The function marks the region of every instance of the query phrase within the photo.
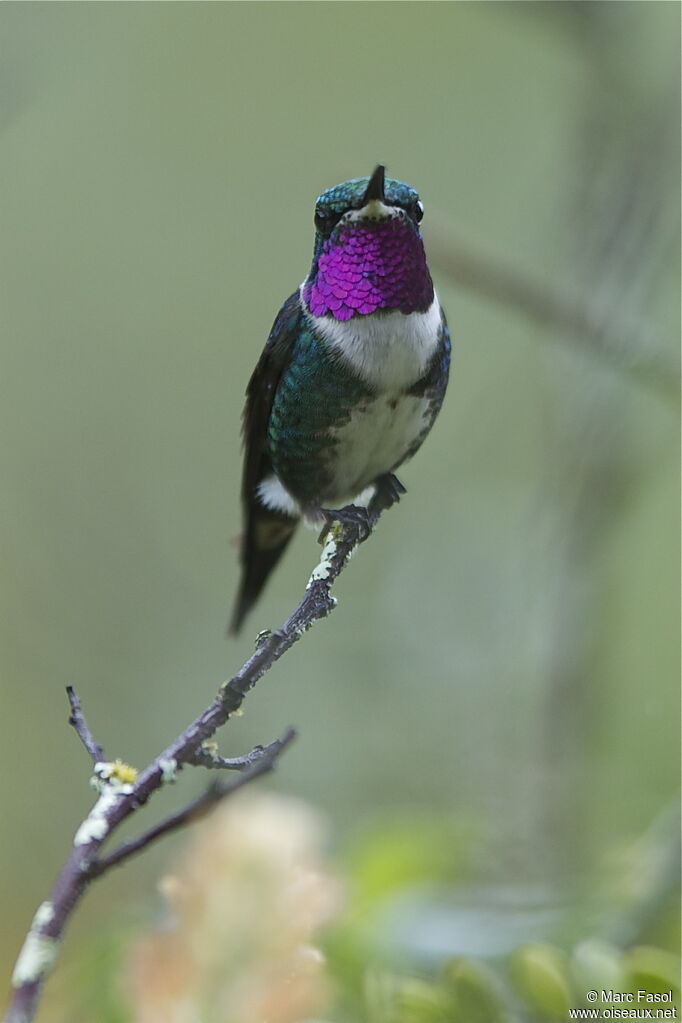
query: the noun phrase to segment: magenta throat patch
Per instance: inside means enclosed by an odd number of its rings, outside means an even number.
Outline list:
[[[427,309],[433,300],[433,286],[426,262],[422,240],[401,217],[383,221],[344,225],[334,239],[327,239],[319,258],[316,278],[305,287],[304,298],[313,316],[323,316],[331,312],[335,319],[345,321],[357,315],[367,315],[382,309],[398,309],[406,314]]]

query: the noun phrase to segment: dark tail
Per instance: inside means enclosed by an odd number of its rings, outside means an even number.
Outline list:
[[[226,632],[230,635],[237,635],[246,616],[257,600],[269,576],[285,550],[298,524],[298,520],[286,515],[256,505],[251,508],[246,532],[241,545],[241,563],[242,569],[240,583],[231,619]]]

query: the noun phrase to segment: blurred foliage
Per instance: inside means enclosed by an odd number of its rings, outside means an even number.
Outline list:
[[[591,929],[576,940],[565,910],[554,913],[549,939],[514,943],[498,955],[453,955],[444,950],[425,957],[418,933],[432,926],[435,902],[450,917],[449,936],[459,933],[458,914],[472,927],[471,907],[459,901],[472,876],[471,842],[448,823],[416,819],[385,821],[352,845],[333,867],[323,851],[321,815],[294,800],[252,790],[223,805],[210,819],[196,826],[159,886],[166,905],[157,924],[120,927],[120,916],[111,921],[106,937],[83,952],[65,988],[63,1018],[73,1023],[97,1018],[98,1023],[190,1023],[199,1018],[205,1023],[383,1023],[565,1023],[571,1009],[595,1007],[587,991],[608,992],[635,994],[632,1007],[680,1007],[679,934],[659,932],[660,945],[651,945],[651,937],[679,898],[678,871],[660,865],[676,855],[676,831],[672,817],[662,829],[659,821],[620,858],[622,872],[610,901],[580,924]],[[672,1002],[636,1001],[640,990],[652,995],[672,993]],[[628,868],[636,863],[644,872],[635,891],[627,878]],[[500,909],[491,926],[503,932],[507,924]]]
[[[405,821],[402,831],[394,824],[378,828],[346,857],[348,902],[340,922],[325,942],[330,968],[338,980],[341,1007],[332,1018],[346,1023],[551,1023],[568,1019],[568,1010],[593,1005],[586,997],[589,990],[621,992],[673,992],[672,1005],[680,1007],[679,927],[665,924],[677,916],[679,901],[678,815],[672,809],[664,822],[659,821],[626,851],[621,851],[619,877],[612,877],[611,896],[605,901],[603,879],[583,897],[587,905],[578,926],[565,906],[553,914],[548,941],[526,940],[496,955],[451,956],[443,949],[426,960],[419,939],[420,929],[434,925],[434,905],[449,914],[448,938],[460,933],[460,914],[472,931],[477,926],[468,899],[463,904],[458,898],[470,883],[473,866],[467,856],[468,841],[454,838],[451,826],[422,828],[420,820]],[[405,872],[403,865],[420,844],[425,869]],[[490,925],[498,935],[507,925],[500,903]],[[378,861],[385,865],[373,887],[366,884]],[[407,916],[391,911],[417,895]],[[478,945],[475,933],[468,934],[472,947]],[[645,943],[652,939],[662,942],[658,947]],[[636,885],[632,880],[633,867],[638,871]],[[424,887],[425,880],[438,887]]]

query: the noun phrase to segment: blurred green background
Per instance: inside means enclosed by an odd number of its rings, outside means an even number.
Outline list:
[[[526,888],[552,903],[608,872],[613,857],[675,800],[678,785],[679,457],[677,404],[627,371],[632,354],[676,359],[678,334],[679,6],[665,3],[405,3],[35,4],[1,5],[2,439],[2,805],[0,958],[4,976],[92,798],[85,755],[66,725],[65,683],[74,683],[106,753],[142,766],[202,708],[248,653],[257,630],[280,625],[299,598],[317,553],[313,534],[301,531],[238,644],[222,638],[238,575],[231,537],[239,531],[240,415],[245,385],[280,304],[308,272],[315,195],[340,180],[370,173],[377,161],[420,190],[439,255],[431,267],[454,334],[453,372],[445,407],[429,441],[402,475],[409,493],[355,558],[338,587],[339,607],[264,678],[220,740],[223,753],[234,756],[296,724],[301,736],[282,762],[275,786],[308,799],[330,819],[332,849],[340,850],[385,818],[449,820],[465,835],[468,885]],[[602,356],[455,281],[442,257],[451,240],[481,249],[545,286],[577,296],[610,334],[633,344]],[[94,888],[67,934],[65,968],[109,914],[139,911],[169,853],[169,843]],[[157,800],[148,822],[203,783],[198,774]]]

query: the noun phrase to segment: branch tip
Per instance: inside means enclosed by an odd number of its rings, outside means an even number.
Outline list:
[[[83,745],[93,761],[93,766],[106,760],[104,749],[94,738],[87,724],[78,695],[72,685],[66,685],[66,691],[71,711],[68,722],[75,730]]]

